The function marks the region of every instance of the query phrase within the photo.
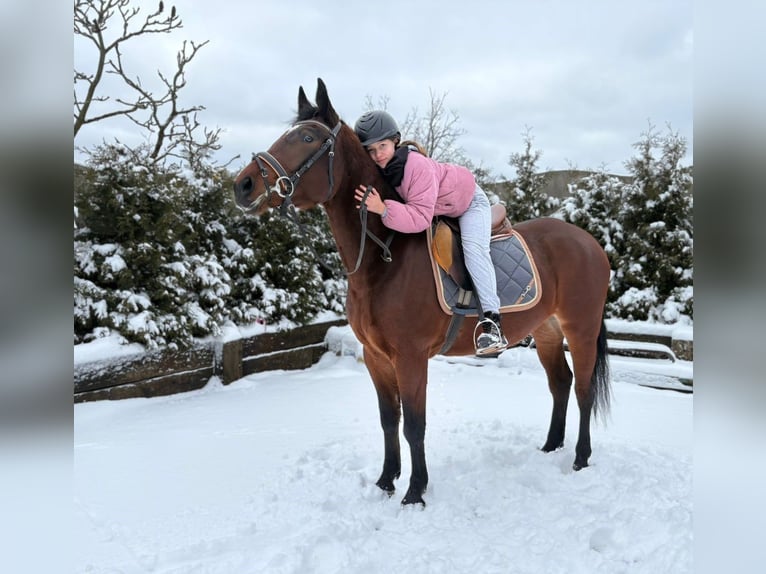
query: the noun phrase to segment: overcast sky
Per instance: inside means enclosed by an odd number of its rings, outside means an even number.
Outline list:
[[[669,127],[687,139],[689,150],[685,164],[692,164],[692,2],[656,0],[626,3],[611,0],[465,1],[404,1],[372,2],[284,0],[175,1],[184,26],[173,33],[124,45],[129,68],[147,84],[156,81],[157,68],[170,75],[175,69],[175,55],[184,40],[210,41],[188,67],[184,104],[206,106],[199,119],[205,126],[222,128],[220,161],[242,155],[231,167],[243,166],[253,152],[267,149],[295,117],[298,87],[302,84],[313,101],[318,76],[325,81],[332,102],[344,121],[352,125],[365,109],[366,98],[388,98],[388,109],[400,122],[415,106],[424,114],[430,103],[430,91],[446,95],[445,105],[459,115],[459,127],[467,132],[458,141],[470,159],[491,169],[495,175],[514,175],[507,159],[511,153],[523,151],[523,133],[530,128],[534,147],[542,151],[539,169],[605,169],[614,173],[625,173],[624,162],[634,154],[633,145],[652,123],[661,134]],[[115,122],[90,125],[81,131],[75,144],[85,147],[116,136],[128,143],[137,138],[135,126]],[[91,46],[75,40],[74,58],[77,69],[92,69],[95,56]],[[132,2],[153,10],[157,2]]]

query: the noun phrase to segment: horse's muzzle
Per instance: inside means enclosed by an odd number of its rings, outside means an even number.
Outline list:
[[[235,200],[240,207],[246,207],[253,201],[248,198],[253,193],[254,183],[250,176],[245,176],[239,180],[235,181],[233,186],[234,190]]]
[[[233,186],[236,204],[242,211],[249,212],[256,211],[261,207],[268,197],[268,193],[263,193],[252,199],[252,197],[255,187],[253,179],[249,176],[245,176],[240,181],[235,181]]]

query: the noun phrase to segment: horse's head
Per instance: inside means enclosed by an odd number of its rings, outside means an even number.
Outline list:
[[[254,154],[253,159],[236,178],[234,188],[236,203],[244,210],[259,214],[284,203],[291,203],[301,209],[307,209],[329,200],[335,193],[336,181],[335,172],[340,172],[340,165],[335,160],[335,144],[343,124],[330,102],[324,82],[319,78],[316,94],[316,106],[309,102],[301,86],[298,95],[298,117],[291,127],[272,144],[268,151]]]

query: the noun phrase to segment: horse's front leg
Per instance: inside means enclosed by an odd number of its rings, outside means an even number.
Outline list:
[[[382,471],[376,485],[391,496],[395,492],[394,480],[400,477],[401,469],[401,461],[399,435],[399,426],[401,415],[400,398],[396,379],[396,375],[389,359],[383,355],[370,350],[366,346],[364,350],[365,363],[372,379],[378,398],[380,421],[384,436],[384,461]]]
[[[426,402],[428,357],[408,357],[397,361],[397,373],[404,417],[404,434],[410,448],[412,469],[408,491],[403,499],[402,504],[426,504],[422,496],[426,490],[428,482],[428,475],[426,463],[424,442],[426,423]]]

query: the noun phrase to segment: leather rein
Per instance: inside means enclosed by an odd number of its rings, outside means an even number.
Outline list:
[[[322,144],[292,175],[288,175],[287,171],[278,160],[268,152],[253,153],[252,160],[257,163],[266,191],[266,198],[262,201],[267,201],[273,193],[277,195],[282,199],[279,214],[295,223],[301,233],[320,264],[329,272],[335,273],[322,259],[316,251],[306,231],[304,224],[299,221],[292,198],[300,178],[327,152],[329,159],[328,173],[329,187],[327,196],[322,203],[326,202],[332,197],[334,186],[333,162],[335,154],[334,148],[342,123],[340,122],[331,130],[327,125],[315,120],[305,120],[292,125],[292,129],[300,125],[313,124],[321,127],[328,132],[328,137]],[[356,272],[360,267],[365,247],[365,238],[368,236],[383,249],[382,259],[386,262],[391,262],[392,258],[389,247],[395,234],[391,233],[385,243],[367,228],[367,208],[363,199],[360,208],[360,217],[362,224],[362,230],[358,257],[354,269],[345,275],[350,275]],[[273,185],[269,186],[267,165],[278,176]],[[372,188],[368,185],[364,198],[369,194]],[[247,211],[249,207],[242,210]]]

